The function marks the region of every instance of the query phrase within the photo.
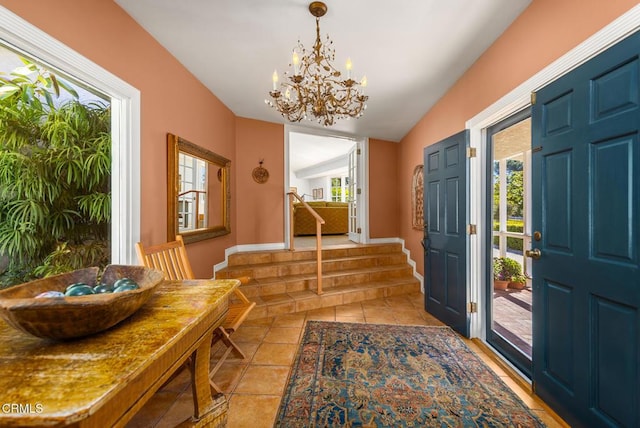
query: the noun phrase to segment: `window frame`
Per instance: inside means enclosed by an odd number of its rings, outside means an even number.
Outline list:
[[[137,264],[134,244],[140,240],[140,159],[140,91],[103,68],[5,8],[0,7],[0,39],[45,64],[53,70],[58,70],[90,85],[111,98],[112,179],[111,264]]]

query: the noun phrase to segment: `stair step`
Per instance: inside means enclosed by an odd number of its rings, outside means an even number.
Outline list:
[[[303,261],[316,261],[316,250],[297,250],[293,251],[283,250],[261,251],[235,253],[228,256],[227,264],[228,268],[240,265],[258,265],[284,262]],[[360,245],[341,248],[330,248],[322,250],[323,259],[327,260],[346,257],[370,255],[385,253],[396,253],[402,251],[402,245],[398,243],[392,243],[390,244],[380,244]]]
[[[321,296],[312,291],[306,290],[254,297],[250,299],[256,301],[256,305],[247,319],[255,319],[311,310],[331,306],[336,306],[380,298],[413,293],[421,291],[418,279],[412,278],[389,279],[369,282],[360,284],[339,286],[326,290]]]
[[[413,270],[407,263],[394,265],[361,268],[329,272],[323,272],[322,280],[323,284],[323,290],[327,291],[333,288],[351,285],[355,285],[388,279],[413,279]],[[265,278],[253,278],[241,287],[243,292],[249,298],[285,293],[297,292],[306,290],[317,291],[317,274],[313,272],[308,274],[287,275]]]
[[[323,294],[317,295],[317,253],[313,248],[293,251],[284,250],[245,252],[232,254],[228,258],[226,267],[216,272],[216,278],[232,278],[249,277],[248,281],[241,286],[241,290],[250,300],[255,301],[256,305],[249,315],[249,319],[254,319],[358,302],[385,297],[414,293],[420,291],[420,283],[413,275],[413,269],[409,264],[400,243],[391,244],[351,245],[322,249],[322,274]]]
[[[295,275],[315,274],[316,270],[317,262],[314,258],[313,260],[302,260],[261,263],[256,265],[248,264],[229,266],[217,272],[215,277],[222,278],[236,278],[246,276],[256,279],[279,278],[286,276]],[[340,258],[322,259],[322,265],[323,275],[338,271],[379,267],[403,264],[407,263],[407,256],[403,253],[397,252],[395,253],[382,253],[370,255],[364,255],[348,256]]]

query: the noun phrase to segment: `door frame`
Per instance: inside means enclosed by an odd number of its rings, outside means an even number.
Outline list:
[[[477,312],[470,314],[470,336],[486,341],[487,324],[486,303],[486,289],[487,267],[485,261],[488,255],[485,243],[487,238],[486,224],[487,183],[490,178],[486,169],[487,162],[486,141],[486,128],[499,122],[531,104],[531,93],[562,76],[579,65],[623,39],[640,28],[640,5],[637,5],[543,69],[513,90],[466,122],[466,128],[470,130],[470,147],[476,148],[476,158],[471,160],[469,167],[469,223],[478,225],[476,235],[469,236],[469,274],[468,301],[477,303]]]
[[[359,243],[365,244],[370,242],[369,229],[369,138],[331,130],[310,128],[297,125],[285,124],[284,129],[284,206],[284,249],[291,248],[289,229],[291,221],[288,203],[288,198],[286,195],[290,188],[290,170],[289,161],[290,135],[292,132],[331,137],[346,138],[352,139],[357,143],[361,150],[358,172],[362,190],[357,201],[359,209],[357,213],[358,219],[361,229],[360,239]]]

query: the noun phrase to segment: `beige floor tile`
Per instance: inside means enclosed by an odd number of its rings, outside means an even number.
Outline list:
[[[228,363],[236,363],[249,362],[255,353],[261,342],[238,342],[236,343],[245,356],[244,360],[237,352],[233,351],[229,353],[225,361]],[[221,341],[212,346],[210,362],[215,365],[226,350],[228,348]],[[235,335],[231,338],[235,341]]]
[[[396,296],[388,297],[385,299],[387,306],[394,308],[402,307],[413,308],[414,306],[411,300],[405,295],[400,295],[402,296]]]
[[[181,394],[179,398],[173,403],[164,416],[154,428],[172,428],[187,420],[193,416],[194,409],[193,400],[190,388],[185,393]]]
[[[248,394],[271,395],[282,395],[290,369],[290,366],[277,366],[255,365],[250,365],[243,375],[235,389],[235,394]]]
[[[387,301],[383,298],[378,298],[380,299],[367,300],[362,302],[362,306],[365,310],[365,311],[369,308],[389,308]]]
[[[253,358],[252,365],[257,364],[282,366],[287,365],[291,365],[297,348],[297,344],[265,343],[267,342],[261,344]]]
[[[179,396],[179,394],[171,391],[158,391],[142,408],[126,426],[128,428],[147,428],[156,425],[167,412]]]
[[[242,325],[243,326],[260,326],[265,327],[263,326],[269,327],[273,324],[274,320],[275,319],[270,317],[266,317],[264,318],[260,318],[248,320],[245,320]]]
[[[358,302],[359,303],[352,303],[350,304],[337,306],[335,309],[336,313],[336,317],[343,316],[363,316],[364,312],[362,306],[362,304]]]
[[[423,317],[417,314],[408,313],[410,314],[394,314],[394,317],[398,323],[402,324],[411,325],[425,325],[426,323]]]
[[[215,374],[212,380],[221,389],[224,394],[229,394],[233,392],[249,364],[232,364],[224,363]]]
[[[364,316],[344,316],[336,315],[336,321],[340,322],[351,323],[365,323],[365,319]]]
[[[308,311],[307,310],[306,320],[329,321],[335,321],[335,310],[334,306],[329,308],[324,308]]]
[[[269,327],[263,326],[248,326],[242,325],[233,335],[233,340],[238,343],[259,343],[263,340],[269,329]]]
[[[226,360],[229,363],[240,363],[247,362],[251,361],[260,344],[258,343],[252,343],[245,342],[241,343],[236,343],[245,356],[245,359],[242,359],[237,353],[232,351],[228,356]]]
[[[264,339],[264,343],[281,343],[296,344],[299,342],[302,329],[301,327],[272,327],[267,334]]]
[[[227,424],[228,428],[272,428],[274,423],[281,399],[281,395],[254,395],[234,394],[231,398],[229,405],[229,410]]]
[[[274,319],[272,326],[275,327],[303,327],[306,317],[306,313],[302,312],[301,313],[297,313],[279,316]]]
[[[395,325],[399,325],[401,324],[392,317],[365,317],[365,322],[368,324],[378,324]]]
[[[377,307],[373,306],[371,307],[364,307],[363,310],[365,317],[372,316],[393,317],[394,315],[397,311],[389,308],[387,307]]]

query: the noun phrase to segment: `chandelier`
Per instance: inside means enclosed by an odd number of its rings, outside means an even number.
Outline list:
[[[309,12],[316,17],[316,40],[311,51],[307,52],[299,39],[297,47],[293,49],[292,62],[289,66],[293,67],[292,74],[288,71],[284,73],[284,80],[278,89],[278,74],[275,70],[272,77],[273,89],[269,94],[273,100],[265,100],[266,104],[277,109],[283,117],[292,122],[298,122],[304,119],[315,120],[325,126],[333,125],[337,119],[360,118],[366,108],[367,96],[363,94],[362,90],[367,84],[366,75],[359,82],[353,79],[351,74],[352,64],[349,58],[346,63],[346,80],[342,75],[331,63],[335,58],[335,50],[331,47],[333,43],[327,34],[326,45],[322,44],[320,36],[319,19],[327,13],[327,7],[323,2],[315,1],[309,4]]]

